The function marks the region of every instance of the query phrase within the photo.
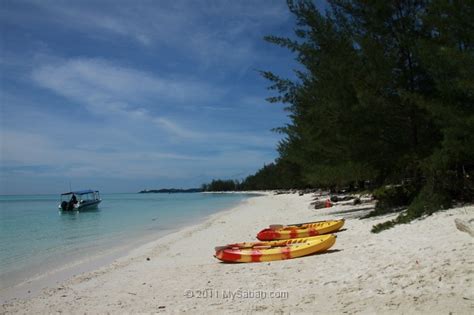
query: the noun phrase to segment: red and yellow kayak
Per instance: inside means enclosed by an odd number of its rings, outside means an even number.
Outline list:
[[[275,241],[261,242],[250,242],[231,244],[215,248],[216,252],[215,257],[225,262],[262,262],[289,259],[300,257],[324,251],[333,246],[336,240],[336,236],[331,234],[314,237]]]
[[[296,238],[301,238],[314,236],[326,234],[334,232],[341,229],[345,222],[344,218],[339,220],[333,220],[312,222],[288,225],[287,226],[277,225],[273,225],[269,228],[265,229],[261,231],[257,234],[257,238],[262,241],[281,240]]]

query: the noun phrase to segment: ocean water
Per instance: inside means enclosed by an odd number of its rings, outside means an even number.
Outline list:
[[[137,246],[145,242],[176,230],[181,227],[200,222],[213,213],[232,207],[250,196],[245,194],[213,194],[191,193],[163,194],[136,194],[101,194],[102,202],[97,210],[82,212],[64,212],[58,211],[59,196],[49,195],[0,196],[0,289],[11,287],[49,272],[88,257],[110,254],[114,249]]]

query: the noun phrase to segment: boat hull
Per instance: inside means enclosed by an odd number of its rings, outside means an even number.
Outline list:
[[[98,205],[100,204],[101,200],[96,200],[94,201],[88,201],[81,204],[77,204],[71,209],[67,207],[62,207],[62,205],[59,205],[59,209],[62,211],[85,211],[90,210],[97,209]]]
[[[292,225],[290,226],[285,226],[281,228],[268,228],[261,231],[257,234],[257,238],[262,241],[280,240],[284,240],[288,239],[309,237],[331,233],[340,230],[346,221],[343,219],[340,220],[335,220],[312,222]]]
[[[331,234],[313,237],[293,239],[280,241],[258,242],[230,244],[222,247],[216,247],[216,252],[215,257],[220,260],[226,262],[240,262],[244,263],[253,262],[263,262],[290,259],[309,255],[327,250],[335,244],[336,236]]]
[[[77,209],[79,211],[81,211],[95,209],[97,208],[101,201],[102,200],[95,200],[97,201],[93,201],[82,204],[81,203]]]

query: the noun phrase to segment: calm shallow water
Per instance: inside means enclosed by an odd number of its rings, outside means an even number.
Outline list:
[[[181,194],[102,194],[102,202],[97,210],[85,212],[58,212],[58,195],[0,196],[0,288],[11,286],[37,275],[90,255],[95,255],[125,244],[132,244],[151,236],[163,235],[177,228],[197,222],[212,214],[235,205],[250,196],[242,194],[215,194],[185,193]]]

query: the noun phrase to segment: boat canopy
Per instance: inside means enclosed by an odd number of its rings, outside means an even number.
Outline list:
[[[79,195],[83,195],[93,193],[97,193],[100,191],[94,190],[84,190],[80,191],[73,191],[65,193],[60,194],[63,196],[64,195],[73,195],[71,194]]]

